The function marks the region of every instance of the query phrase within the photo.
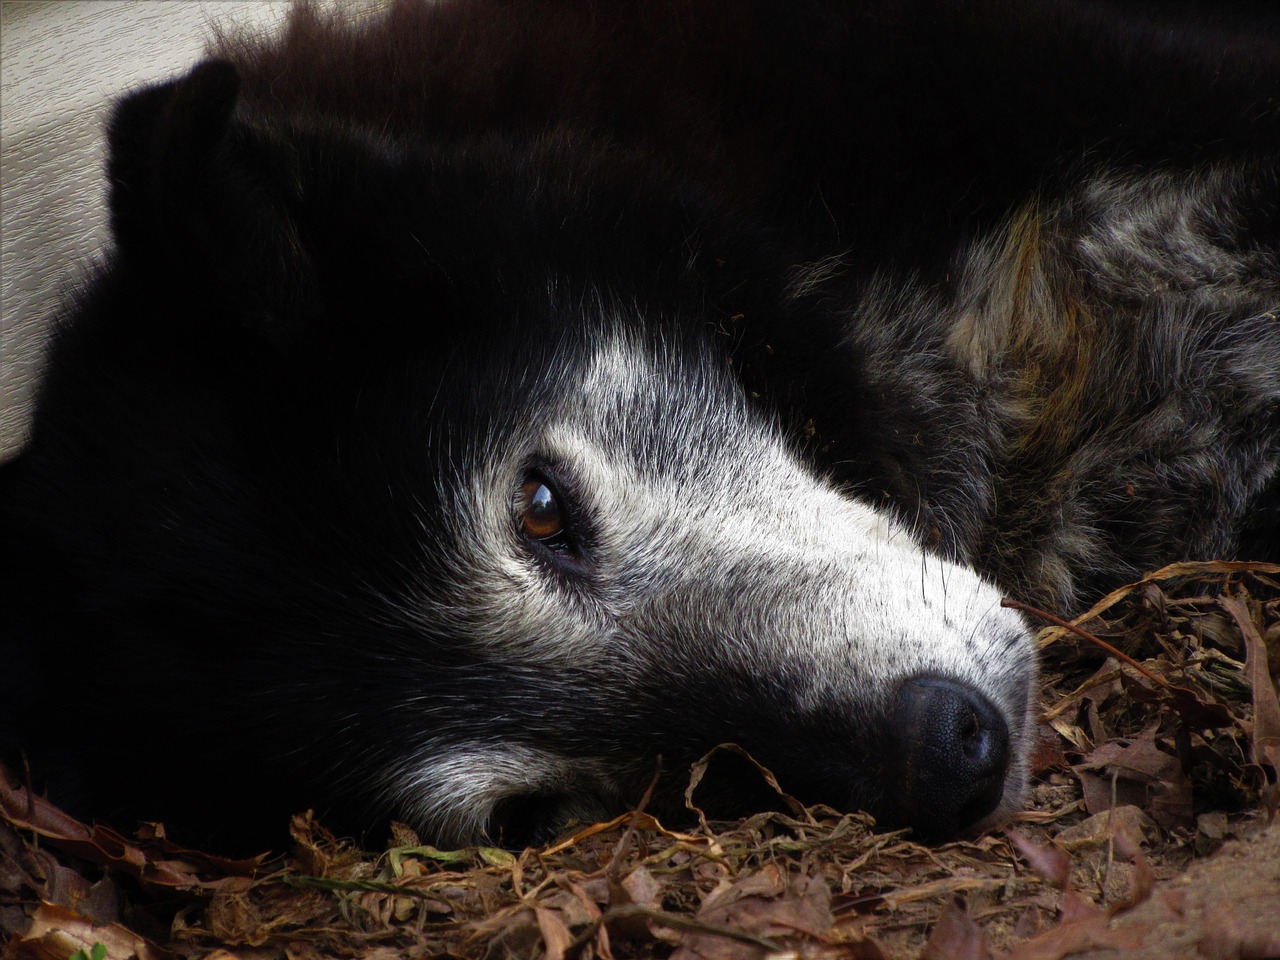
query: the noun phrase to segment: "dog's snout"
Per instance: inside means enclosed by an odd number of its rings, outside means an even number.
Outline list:
[[[947,837],[976,822],[997,807],[1003,795],[1010,756],[1009,728],[998,710],[982,693],[964,683],[937,676],[923,676],[905,680],[898,688],[888,719],[888,754],[890,770],[890,799],[898,818],[928,839]]]

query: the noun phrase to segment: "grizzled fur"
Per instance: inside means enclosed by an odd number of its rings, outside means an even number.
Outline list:
[[[220,37],[212,63],[123,101],[110,126],[114,252],[59,328],[28,450],[0,473],[0,551],[17,573],[0,583],[6,620],[0,734],[67,803],[224,829],[234,837],[310,804],[352,830],[394,815],[445,841],[543,836],[575,817],[605,816],[636,800],[659,758],[678,771],[719,742],[739,742],[802,798],[860,807],[935,835],[999,821],[1020,804],[1033,725],[1034,661],[1024,625],[997,604],[1002,591],[1070,613],[1106,588],[1176,558],[1280,555],[1280,32],[1262,7],[1043,2],[533,2],[401,0],[349,23],[301,5],[282,37]],[[563,535],[540,541],[524,532],[520,490],[531,481],[553,490],[567,518]],[[748,777],[730,770],[710,795],[727,812],[749,808]],[[680,810],[680,776],[667,776],[654,802],[662,815]],[[57,693],[83,692],[86,712],[41,710]]]

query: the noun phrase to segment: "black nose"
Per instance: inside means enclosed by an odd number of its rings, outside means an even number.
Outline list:
[[[998,711],[984,695],[961,682],[934,676],[921,676],[901,683],[890,711],[888,732],[889,818],[912,827],[926,840],[944,839],[982,818],[1000,803],[1009,759],[1009,729]]]

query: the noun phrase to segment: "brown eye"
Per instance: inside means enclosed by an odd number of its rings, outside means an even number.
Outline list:
[[[530,538],[541,541],[551,540],[564,533],[565,516],[553,490],[539,477],[530,477],[521,486],[517,504],[517,514],[523,533]]]

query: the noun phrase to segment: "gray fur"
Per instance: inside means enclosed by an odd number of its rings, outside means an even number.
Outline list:
[[[914,397],[896,430],[916,432],[918,460],[903,470],[917,479],[902,489],[897,509],[924,542],[987,573],[1014,595],[1056,609],[1077,610],[1101,589],[1132,579],[1175,556],[1237,556],[1244,518],[1280,469],[1280,255],[1271,249],[1235,243],[1250,209],[1277,187],[1272,176],[1255,168],[1229,166],[1190,175],[1100,175],[1054,203],[1032,202],[996,232],[972,243],[943,289],[887,273],[861,290],[848,308],[848,344],[866,378]],[[821,282],[804,276],[797,294],[811,296]]]

